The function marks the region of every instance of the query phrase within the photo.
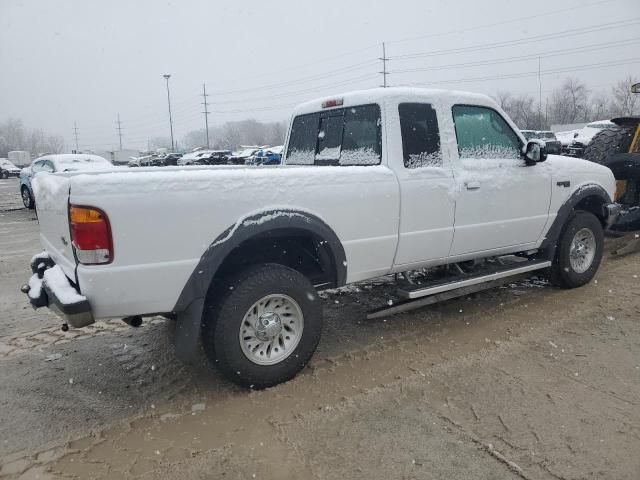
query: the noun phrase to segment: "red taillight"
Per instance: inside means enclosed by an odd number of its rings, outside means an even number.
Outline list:
[[[110,227],[108,218],[102,210],[92,207],[70,205],[69,217],[72,242],[76,256],[79,262],[85,265],[110,263],[113,259],[113,247]]]
[[[323,101],[322,104],[322,108],[329,108],[343,105],[343,98],[336,98],[338,99],[334,99]]]

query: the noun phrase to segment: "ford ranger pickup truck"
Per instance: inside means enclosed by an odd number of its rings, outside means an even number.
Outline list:
[[[175,348],[178,359],[191,360],[199,348],[229,379],[245,387],[264,388],[291,379],[306,365],[318,345],[322,327],[322,303],[317,291],[396,273],[400,295],[407,302],[447,298],[502,279],[535,271],[546,272],[554,283],[565,288],[579,287],[592,280],[603,255],[603,231],[620,210],[612,200],[616,183],[610,170],[592,162],[546,154],[543,142],[525,140],[509,117],[487,96],[465,92],[394,88],[347,93],[302,104],[292,114],[281,165],[257,169],[241,166],[170,167],[98,172],[73,172],[36,175],[34,186],[43,252],[33,256],[31,278],[23,288],[34,307],[50,307],[63,318],[64,326],[82,327],[101,319],[119,318],[136,327],[144,317],[162,315],[176,321]],[[415,275],[428,270],[437,275]]]

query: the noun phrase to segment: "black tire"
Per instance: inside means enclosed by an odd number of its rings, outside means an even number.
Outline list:
[[[5,171],[3,171],[2,174],[2,178],[4,179],[8,179],[9,177],[9,173]]]
[[[582,211],[576,211],[571,214],[559,238],[554,260],[550,272],[550,279],[554,284],[563,288],[575,288],[586,284],[593,278],[598,269],[602,258],[604,245],[604,235],[602,225],[597,217],[590,212]],[[576,271],[572,265],[570,258],[572,243],[576,234],[584,229],[586,229],[592,232],[595,245],[595,250],[594,255],[588,267],[585,271]]]
[[[23,202],[24,206],[28,209],[34,209],[35,207],[35,202],[31,193],[29,189],[25,186],[23,186],[21,190],[21,195]]]
[[[612,156],[618,153],[627,153],[630,147],[636,126],[616,126],[609,129],[603,129],[594,136],[583,152],[582,158],[597,163],[602,164]]]
[[[225,292],[215,300],[213,307],[205,310],[203,329],[203,348],[210,363],[215,366],[231,381],[243,387],[258,389],[266,388],[286,381],[292,378],[303,369],[314,353],[320,339],[322,327],[322,303],[310,281],[301,273],[279,264],[263,264],[248,268],[224,283],[219,284],[219,291]],[[277,363],[269,365],[261,365],[249,359],[243,350],[239,339],[245,316],[255,303],[267,295],[287,295],[297,303],[303,315],[303,326],[298,343],[287,356]]]

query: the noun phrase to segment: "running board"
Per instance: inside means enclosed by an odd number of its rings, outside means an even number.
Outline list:
[[[489,273],[482,273],[475,276],[464,277],[459,280],[440,283],[422,288],[418,287],[414,289],[399,289],[397,293],[403,299],[413,300],[428,296],[434,295],[453,290],[485,283],[533,271],[550,267],[553,262],[545,260],[527,261],[526,265],[502,269]]]

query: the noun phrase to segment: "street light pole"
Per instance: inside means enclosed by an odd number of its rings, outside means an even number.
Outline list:
[[[174,141],[173,130],[172,121],[171,106],[170,99],[169,84],[169,80],[171,76],[170,74],[165,74],[162,76],[166,79],[167,93],[168,104],[169,118],[170,123],[171,141],[171,150],[173,153],[174,149]]]

